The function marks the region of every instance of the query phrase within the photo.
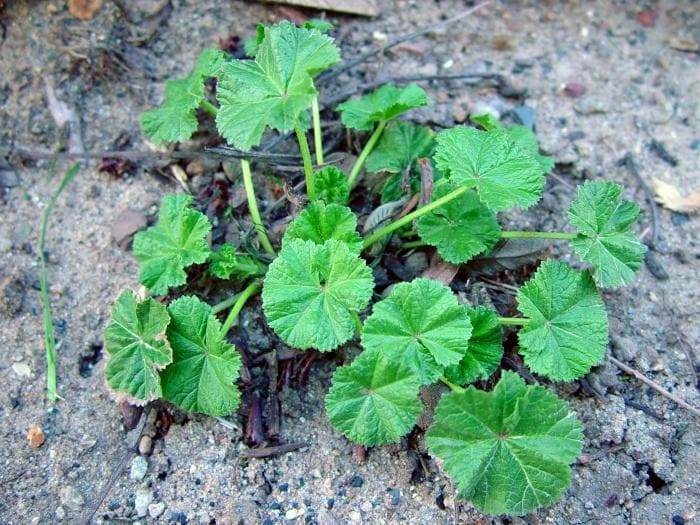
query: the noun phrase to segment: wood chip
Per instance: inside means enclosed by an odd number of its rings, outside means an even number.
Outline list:
[[[103,4],[103,0],[69,0],[68,4],[70,13],[77,18],[84,21],[91,20],[101,8]]]
[[[45,437],[43,431],[39,426],[35,425],[30,425],[27,433],[27,437],[28,443],[31,448],[36,449],[40,447],[45,441]]]
[[[682,196],[677,187],[654,177],[653,184],[655,195],[655,200],[667,209],[678,212],[691,214],[700,211],[700,189],[696,189],[686,196]]]
[[[372,17],[376,16],[378,13],[375,3],[370,0],[263,0],[269,3],[281,3],[298,6],[311,8],[319,10],[325,10],[334,11]]]

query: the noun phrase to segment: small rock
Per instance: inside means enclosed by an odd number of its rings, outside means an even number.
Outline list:
[[[361,513],[358,511],[354,510],[348,513],[350,521],[355,522],[360,522],[362,519]]]
[[[294,520],[304,515],[305,511],[305,510],[301,508],[295,509],[297,508],[293,508],[286,511],[285,515],[285,519],[290,520]]]
[[[578,98],[582,96],[586,92],[586,88],[583,84],[576,82],[571,82],[566,85],[564,89],[564,93],[568,96],[572,98]]]
[[[152,500],[152,493],[149,489],[145,488],[138,488],[136,492],[134,505],[135,511],[138,517],[145,517],[148,513],[148,508]]]
[[[363,478],[362,477],[358,475],[354,475],[351,479],[349,484],[353,487],[358,488],[363,486],[364,482]]]
[[[45,441],[45,436],[42,430],[39,426],[35,425],[30,425],[28,430],[27,437],[28,443],[31,448],[36,449],[40,447]]]
[[[588,115],[597,114],[602,114],[607,113],[609,109],[606,103],[603,99],[595,97],[585,97],[578,102],[574,107],[575,111],[580,114]]]
[[[150,454],[152,450],[152,439],[149,435],[144,435],[139,442],[139,453],[142,457]]]
[[[361,511],[367,513],[371,512],[373,508],[372,503],[369,501],[365,501],[361,503],[360,508]]]
[[[76,488],[70,485],[66,485],[60,489],[59,493],[59,497],[62,504],[67,507],[71,510],[76,511],[80,510],[83,506],[85,502],[84,498]]]
[[[0,187],[5,188],[9,188],[18,186],[20,181],[19,175],[15,171],[5,170],[0,170]]]
[[[637,22],[643,27],[648,28],[654,27],[655,24],[658,17],[659,12],[654,9],[646,9],[637,13],[636,18]]]
[[[616,336],[612,336],[611,341],[614,353],[616,357],[625,362],[635,361],[639,354],[639,345],[631,338],[623,336],[620,337]]]
[[[148,468],[148,461],[142,456],[135,456],[131,463],[130,478],[131,480],[138,481],[142,480],[146,475]]]
[[[60,506],[56,508],[55,512],[55,516],[57,521],[62,521],[64,520],[66,516],[65,509],[61,506]]]
[[[32,376],[32,372],[30,367],[24,363],[20,362],[16,362],[18,363],[13,363],[12,368],[13,372],[21,378],[28,378]]]
[[[126,210],[117,217],[111,227],[111,234],[116,243],[124,249],[134,234],[140,230],[144,229],[147,225],[147,218],[142,214],[133,210]]]
[[[187,517],[185,513],[180,511],[173,511],[172,513],[171,511],[169,522],[174,523],[181,525],[186,525],[187,521]]]
[[[148,506],[148,515],[152,518],[156,518],[160,516],[165,510],[165,504],[162,502],[156,502],[158,503],[153,503]]]

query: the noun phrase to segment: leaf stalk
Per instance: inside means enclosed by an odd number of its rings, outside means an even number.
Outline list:
[[[222,326],[222,333],[227,334],[230,329],[235,323],[240,313],[248,299],[254,295],[260,289],[260,283],[257,281],[253,281],[239,294]]]
[[[523,326],[527,325],[530,320],[529,318],[507,317],[498,317],[498,321],[501,325],[508,326]]]
[[[453,393],[464,393],[466,390],[462,387],[451,382],[445,378],[444,377],[440,377],[440,381],[447,385]]]
[[[348,186],[352,189],[363,166],[367,158],[374,148],[377,142],[381,136],[388,121],[382,120],[378,124],[362,150],[355,163],[348,178]]]
[[[315,176],[313,170],[311,155],[305,132],[299,123],[295,127],[295,131],[299,145],[300,151],[302,156],[305,178],[308,199],[312,201],[316,199],[315,186]]]
[[[276,253],[267,236],[264,225],[261,218],[256,199],[253,186],[252,175],[249,162],[245,159],[241,159],[241,164],[244,186],[248,203],[249,211],[259,239],[263,248],[271,257],[275,257]]]
[[[469,186],[460,186],[449,193],[410,213],[402,217],[379,229],[366,238],[363,243],[363,250],[372,245],[382,238],[416,219],[453,200],[469,190]]]
[[[208,113],[214,117],[216,117],[217,113],[218,113],[218,108],[212,104],[212,103],[205,99],[203,99],[200,104],[200,107]]]
[[[571,240],[577,237],[577,234],[564,232],[550,232],[528,231],[503,231],[500,238],[509,239],[521,238],[526,239],[548,239],[567,240]]]
[[[320,113],[318,98],[316,95],[312,100],[312,115],[314,135],[314,142],[316,161],[317,165],[321,165],[324,163],[323,140],[321,128]]]

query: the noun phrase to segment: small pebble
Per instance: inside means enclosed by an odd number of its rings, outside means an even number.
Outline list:
[[[135,456],[131,464],[130,475],[130,479],[135,481],[139,481],[143,479],[146,475],[148,468],[148,461],[142,456]]]
[[[67,507],[71,510],[76,511],[80,510],[83,506],[85,502],[84,498],[80,492],[74,487],[70,485],[65,485],[67,486],[62,487],[59,493],[61,503]]]
[[[305,510],[301,508],[297,509],[293,508],[286,511],[285,515],[285,519],[290,520],[294,520],[304,515],[305,511]]]
[[[58,521],[62,521],[64,520],[66,516],[65,509],[61,506],[60,506],[56,508],[55,512],[55,516],[57,520]]]
[[[148,515],[154,519],[158,517],[164,512],[165,508],[165,504],[162,502],[155,503],[151,503],[148,507]]]
[[[348,515],[350,520],[354,522],[360,522],[362,519],[361,513],[359,511],[353,510]]]
[[[144,488],[138,488],[136,492],[134,505],[135,511],[138,517],[145,517],[148,513],[148,508],[151,503],[152,499],[152,493],[150,489]]]
[[[32,372],[30,367],[24,363],[18,362],[12,364],[12,369],[15,374],[21,378],[27,378],[32,376]]]
[[[152,448],[152,439],[149,435],[144,435],[139,442],[139,454],[143,456],[150,455]]]
[[[372,511],[373,507],[371,502],[369,501],[364,501],[360,506],[360,510],[363,512],[368,513]]]
[[[27,435],[27,439],[30,447],[34,449],[38,448],[45,442],[45,438],[44,434],[42,430],[39,426],[35,425],[30,425]]]
[[[568,96],[572,98],[578,98],[582,96],[586,92],[586,88],[583,84],[576,82],[571,82],[566,85],[564,89],[564,93]]]
[[[354,475],[351,479],[349,484],[353,487],[358,488],[363,486],[364,482],[363,478],[362,477],[358,475]]]

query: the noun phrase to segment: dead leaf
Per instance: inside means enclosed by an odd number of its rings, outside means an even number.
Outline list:
[[[70,13],[77,18],[84,21],[91,20],[101,8],[104,0],[69,0],[68,4]]]
[[[43,431],[39,426],[35,425],[30,425],[27,433],[27,437],[28,443],[31,448],[36,449],[40,447],[45,441],[45,437]]]
[[[325,10],[341,12],[372,17],[377,16],[377,9],[374,1],[370,0],[264,0],[268,2],[281,3],[305,7],[321,10]]]
[[[654,177],[653,182],[654,190],[656,195],[656,199],[661,205],[670,210],[683,213],[697,213],[700,209],[700,189],[696,189],[686,196],[683,197],[677,187]]]
[[[135,233],[143,229],[147,226],[147,218],[142,214],[133,210],[126,210],[118,216],[111,226],[111,233],[114,240],[120,247],[125,248]]]
[[[423,273],[422,277],[429,279],[436,280],[449,286],[452,281],[459,271],[459,267],[446,262],[436,253],[435,253],[431,260],[430,265]]]
[[[697,52],[700,48],[697,42],[689,38],[674,36],[669,39],[669,43],[670,47],[674,49],[679,51],[690,52]]]

